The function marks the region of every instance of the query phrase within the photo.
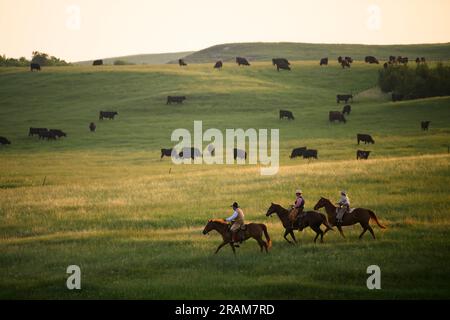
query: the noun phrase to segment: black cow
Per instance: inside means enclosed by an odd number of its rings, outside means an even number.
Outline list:
[[[103,60],[101,59],[97,59],[99,60],[94,60],[92,65],[95,66],[103,65]]]
[[[336,99],[337,103],[340,103],[340,101],[344,101],[347,104],[350,99],[353,103],[353,95],[351,94],[338,94],[337,96],[336,94]]]
[[[277,70],[278,72],[281,68],[282,70],[286,70],[290,71],[291,69],[289,65],[283,62],[277,62],[276,64]]]
[[[189,158],[194,159],[198,157],[201,157],[202,155],[199,149],[192,147],[184,147],[181,152],[180,151],[178,155],[180,158],[187,159]]]
[[[187,66],[187,65],[183,59],[180,59],[178,60],[179,66]]]
[[[214,66],[215,69],[221,69],[223,66],[222,60],[221,62],[220,60],[216,62]]]
[[[384,63],[383,67],[385,68],[383,69],[387,69],[388,67],[388,63]]]
[[[247,159],[247,154],[245,150],[241,150],[241,149],[234,148],[233,151],[234,160],[236,160],[238,158],[243,159]]]
[[[238,65],[239,66],[243,65],[246,66],[250,66],[250,64],[247,60],[246,58],[240,57],[236,57],[236,62]]]
[[[313,158],[317,159],[318,157],[318,151],[315,149],[308,149],[304,151],[303,152],[303,158],[306,159]]]
[[[293,120],[295,119],[292,112],[287,110],[280,110],[279,113],[279,117],[280,119],[287,118],[289,120]]]
[[[349,115],[351,111],[351,106],[349,105],[345,105],[343,108],[342,114],[345,115],[345,114]]]
[[[369,155],[371,151],[369,151],[357,150],[356,155],[356,157],[357,161],[359,159],[368,159]]]
[[[357,134],[357,142],[359,146],[361,140],[363,142],[366,144],[368,143],[375,144],[375,142],[371,136],[372,135],[366,134]]]
[[[422,120],[421,125],[422,130],[427,131],[428,131],[429,127],[430,121],[423,121]]]
[[[366,56],[365,58],[365,62],[371,64],[379,64],[378,58],[377,60],[374,56]]]
[[[0,144],[3,145],[11,144],[11,143],[7,138],[0,136]]]
[[[104,111],[100,111],[99,114],[99,120],[103,120],[104,118],[113,119],[114,119],[115,116],[118,115],[118,112]]]
[[[36,128],[30,127],[29,130],[29,132],[28,136],[34,136],[35,134],[40,135],[38,134],[43,131],[45,132],[49,130],[46,128]]]
[[[272,64],[274,65],[281,64],[279,63],[283,64],[290,65],[290,63],[287,59],[283,58],[273,58],[272,60]]]
[[[55,133],[50,131],[41,131],[39,134],[39,139],[44,139],[51,140],[49,139],[56,140],[57,137]]]
[[[61,130],[57,129],[51,129],[48,131],[54,133],[55,136],[59,138],[62,137],[66,137],[67,135],[66,133]]]
[[[392,101],[394,102],[398,101],[402,101],[404,99],[404,95],[402,94],[392,93]]]
[[[89,128],[91,132],[95,132],[96,128],[96,126],[94,122],[91,122],[89,126]]]
[[[320,61],[320,66],[324,65],[328,65],[328,57],[326,58],[322,58]]]
[[[346,123],[346,120],[343,114],[339,111],[330,111],[329,114],[329,120],[330,122],[337,121]]]
[[[41,67],[40,64],[36,63],[31,63],[30,66],[30,71],[34,71],[35,70],[37,71],[41,71]]]
[[[291,159],[297,157],[303,156],[304,151],[308,150],[307,149],[306,147],[298,147],[300,148],[296,148],[292,150],[290,157]]]
[[[389,63],[392,64],[396,63],[396,57],[394,56],[389,56]]]
[[[161,159],[165,156],[170,157],[172,156],[173,149],[172,148],[168,149],[163,148],[162,150],[161,148],[161,156],[160,160]]]
[[[344,59],[347,61],[349,62],[347,63],[351,63],[349,64],[353,63],[353,59],[350,57],[346,56]]]
[[[182,104],[183,102],[186,98],[186,96],[169,96],[168,95],[166,104],[176,103],[178,104]]]
[[[398,56],[396,61],[400,64],[400,63],[403,64],[407,64],[409,60],[408,57],[406,57]]]
[[[345,59],[344,58],[341,62],[341,65],[344,70],[345,68],[346,67],[350,68],[351,66],[350,62]]]

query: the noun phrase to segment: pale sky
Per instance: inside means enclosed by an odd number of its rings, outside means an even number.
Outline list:
[[[199,50],[215,44],[235,42],[282,42],[397,44],[450,42],[450,0],[238,0],[37,0],[0,0],[0,53],[13,57],[25,56],[29,59],[33,50],[43,51],[69,61],[75,61],[134,54]]]

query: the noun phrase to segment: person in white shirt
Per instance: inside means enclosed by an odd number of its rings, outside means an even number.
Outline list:
[[[341,224],[343,222],[342,220],[345,213],[350,211],[350,201],[345,191],[341,191],[341,196],[339,202],[337,203],[339,206],[338,211],[336,215],[336,220],[338,224]]]
[[[230,230],[232,234],[232,242],[235,243],[240,241],[238,238],[238,234],[240,229],[244,224],[244,215],[243,211],[239,208],[238,202],[234,202],[232,206],[233,210],[233,214],[225,220],[232,223]]]

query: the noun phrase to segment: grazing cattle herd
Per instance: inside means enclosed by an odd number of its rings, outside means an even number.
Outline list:
[[[357,144],[359,145],[361,141],[365,143],[366,144],[375,144],[375,142],[371,136],[372,135],[366,134],[357,134]]]
[[[185,99],[186,101],[186,96],[167,96],[167,100],[166,104],[171,104],[173,103],[182,104]]]
[[[336,121],[346,123],[346,119],[343,115],[350,115],[351,107],[348,103],[350,100],[353,104],[353,94],[336,94],[336,103],[345,102],[342,112],[338,111],[329,111],[329,121],[332,122]],[[28,134],[30,136],[38,135],[39,139],[54,140],[63,137],[67,137],[66,133],[59,129],[51,129],[36,127],[30,127]],[[195,148],[183,148],[178,154],[173,148],[161,149],[161,159],[166,156],[167,157],[177,156],[184,159],[202,157],[201,151]],[[315,149],[308,149],[305,147],[299,147],[292,150],[290,158],[302,157],[305,159],[313,158],[318,159],[318,151]],[[282,70],[291,70],[291,64],[286,58],[272,58],[272,65],[277,66],[277,71]],[[389,56],[388,62],[384,63],[383,67],[386,68],[391,64],[407,64],[409,60],[408,57],[397,56]],[[357,134],[357,142],[358,146],[362,141],[366,144],[375,144],[374,139],[368,134]],[[166,104],[181,104],[186,100],[186,96],[167,96]],[[118,112],[114,111],[99,111],[99,120],[108,119],[114,119]],[[348,56],[343,57],[339,56],[337,60],[341,64],[342,68],[350,67],[353,62],[352,58]],[[287,110],[279,110],[279,119],[295,120],[293,113]],[[235,159],[247,159],[247,151],[234,148],[233,153]],[[356,155],[356,159],[368,159],[369,155],[371,151],[357,150]],[[246,58],[237,56],[235,62],[239,65],[250,66],[250,64]],[[364,62],[371,64],[379,64],[379,60],[373,56],[365,56]],[[404,95],[393,92],[392,95],[392,101],[400,101],[404,99]],[[41,71],[41,66],[37,63],[30,63],[30,71]],[[425,131],[429,130],[430,121],[421,121],[421,129]],[[0,145],[11,145],[11,141],[4,137],[0,137]],[[328,57],[320,58],[320,66],[328,66]],[[214,66],[215,69],[221,69],[224,63],[219,59]],[[89,129],[92,133],[96,131],[96,126],[94,122],[89,123]],[[95,66],[103,65],[103,60],[99,59],[93,61],[92,65]],[[426,63],[425,57],[416,57],[416,63]],[[182,59],[178,59],[179,66],[187,66],[187,63]],[[210,152],[214,156],[215,148],[212,145]]]
[[[118,115],[118,112],[112,111],[100,111],[99,114],[99,120],[103,120],[105,118],[112,120],[113,120],[116,115]]]
[[[329,114],[329,121],[332,122],[336,121],[346,123],[346,118],[345,120],[344,114],[339,111],[330,111]]]
[[[287,118],[289,120],[295,120],[294,116],[292,112],[287,110],[280,110],[279,113],[279,117],[280,119]]]
[[[41,67],[40,64],[36,63],[31,63],[30,66],[30,71],[32,71],[33,73],[34,70],[39,71],[41,71]]]

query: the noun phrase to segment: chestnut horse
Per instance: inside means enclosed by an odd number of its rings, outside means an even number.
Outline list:
[[[242,234],[242,242],[250,238],[254,238],[258,243],[262,253],[265,248],[266,254],[273,244],[269,236],[266,225],[254,223],[250,223],[245,225],[247,229],[238,231]],[[203,230],[203,234],[207,235],[210,231],[214,230],[221,234],[223,241],[219,246],[215,252],[216,255],[220,249],[227,244],[231,244],[230,245],[235,255],[235,246],[232,242],[230,227],[229,223],[222,219],[210,219]],[[263,232],[265,236],[266,240],[265,242],[262,238]]]
[[[293,230],[297,230],[301,231],[308,226],[317,233],[314,239],[315,243],[319,235],[321,236],[321,242],[323,242],[323,237],[329,230],[333,230],[331,225],[328,222],[326,216],[318,212],[312,211],[306,211],[301,219],[297,219],[293,225],[289,219],[289,210],[288,210],[277,204],[272,203],[265,216],[270,216],[274,213],[276,213],[281,221],[285,229],[284,238],[288,243],[292,244],[292,242],[286,238],[289,233],[296,244],[296,239]],[[322,231],[320,227],[322,224],[326,227],[326,231]]]
[[[368,229],[375,240],[375,235],[372,228],[369,224],[370,219],[374,220],[380,228],[385,229],[386,227],[380,224],[374,212],[368,209],[360,208],[356,208],[352,211],[350,213],[346,213],[343,218],[343,222],[339,225],[336,224],[336,213],[337,207],[329,200],[325,198],[321,197],[321,198],[314,207],[314,211],[324,207],[327,213],[328,220],[332,225],[337,227],[341,235],[345,238],[342,230],[342,226],[349,226],[355,224],[359,222],[364,231],[360,234],[359,238],[360,240],[365,233]]]

